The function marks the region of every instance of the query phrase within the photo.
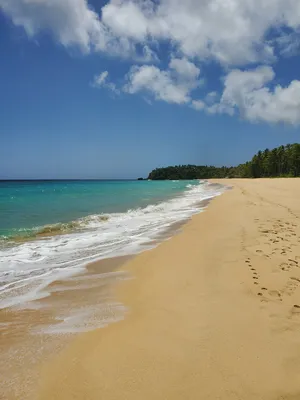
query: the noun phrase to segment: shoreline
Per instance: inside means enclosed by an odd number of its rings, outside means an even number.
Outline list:
[[[39,367],[45,360],[49,361],[65,348],[78,336],[85,332],[92,331],[123,319],[127,312],[123,304],[116,300],[115,292],[117,281],[135,278],[129,274],[122,271],[122,267],[130,260],[142,253],[149,251],[164,242],[179,234],[190,218],[173,223],[148,243],[144,243],[143,249],[139,253],[102,259],[88,264],[82,272],[76,272],[68,277],[53,282],[44,289],[46,296],[32,301],[23,307],[10,307],[0,310],[2,359],[0,370],[0,374],[3,378],[3,386],[0,390],[8,399],[27,398],[32,400],[34,393],[34,388],[39,379]],[[197,205],[198,213],[202,213],[212,199],[201,200]],[[16,352],[21,354],[20,360],[11,356]],[[85,306],[87,310],[86,316],[83,311]],[[27,366],[24,371],[24,362]]]
[[[87,264],[98,260],[138,253],[149,248],[161,237],[165,236],[165,231],[173,230],[173,225],[180,221],[184,222],[194,214],[198,212],[201,207],[197,202],[215,196],[219,190],[215,187],[204,182],[197,181],[192,184],[185,182],[180,184],[184,189],[180,195],[178,193],[164,201],[119,213],[114,213],[109,215],[91,215],[86,218],[86,229],[60,235],[52,235],[34,240],[24,241],[13,244],[9,242],[1,250],[1,278],[0,309],[18,305],[36,299],[38,294],[54,281],[62,280],[70,276],[81,272]]]
[[[50,360],[78,336],[84,332],[96,329],[124,318],[125,310],[122,305],[115,300],[114,292],[116,283],[121,280],[132,279],[129,275],[121,271],[121,267],[135,255],[129,255],[101,260],[87,265],[85,271],[75,274],[68,278],[51,283],[47,288],[47,296],[28,304],[23,308],[13,307],[0,310],[1,353],[0,374],[1,378],[0,391],[6,399],[33,399],[36,385],[39,379],[40,365]]]
[[[80,399],[95,400],[100,398],[113,399],[217,399],[280,399],[295,400],[300,393],[298,366],[300,362],[298,331],[300,327],[300,296],[297,290],[300,279],[300,225],[292,221],[300,219],[300,208],[297,199],[300,194],[300,180],[230,180],[210,182],[231,185],[233,189],[215,197],[206,210],[195,215],[176,234],[153,249],[138,254],[118,265],[117,270],[131,278],[119,285],[110,285],[112,298],[126,307],[126,317],[106,327],[79,334],[72,338],[49,359],[40,360],[34,367],[37,376],[31,386],[30,399]],[[99,286],[92,291],[83,290],[81,297],[74,294],[77,303],[99,297]],[[6,399],[27,398],[21,392]],[[74,295],[68,301],[74,301]],[[97,263],[90,268],[97,268]]]
[[[300,208],[297,199],[300,194],[300,181],[280,180],[229,181],[233,189],[214,199],[205,212],[194,216],[184,227],[181,233],[152,250],[141,253],[123,265],[123,270],[136,278],[118,286],[118,299],[130,309],[125,319],[108,327],[80,335],[51,362],[43,366],[37,399],[70,399],[83,398],[91,400],[102,398],[111,399],[200,399],[297,399],[300,393],[299,372],[300,359],[298,330],[300,326],[300,294],[297,290],[300,280],[300,233],[299,228]]]

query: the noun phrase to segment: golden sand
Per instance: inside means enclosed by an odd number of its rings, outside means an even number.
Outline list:
[[[131,310],[123,321],[79,336],[51,362],[43,366],[38,394],[39,399],[51,400],[148,399],[215,399],[251,399],[259,400],[300,399],[300,179],[273,179],[269,180],[232,180],[224,182],[233,186],[232,190],[215,199],[205,212],[193,217],[180,234],[153,250],[142,253],[123,266],[135,279],[119,285],[118,298]]]
[[[181,233],[152,250],[142,253],[122,265],[122,270],[136,278],[118,284],[115,295],[128,309],[124,320],[91,332],[80,334],[50,360],[36,366],[35,394],[30,395],[29,399],[50,400],[127,400],[175,400],[179,399],[228,400],[295,400],[300,398],[300,179],[266,179],[262,180],[226,180],[219,182],[234,187],[212,201],[205,212],[195,216],[183,228]],[[95,301],[98,293],[95,289],[76,292],[74,299],[67,293],[59,292],[59,299],[77,303]],[[97,268],[97,264],[87,272],[92,274]]]

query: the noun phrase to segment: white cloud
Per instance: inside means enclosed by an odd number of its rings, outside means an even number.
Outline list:
[[[199,85],[198,77],[200,73],[200,69],[190,62],[185,59],[172,59],[167,70],[161,70],[153,65],[147,66],[136,66],[132,67],[127,76],[128,83],[124,87],[124,91],[131,94],[139,92],[146,92],[152,94],[155,99],[165,101],[169,103],[183,104],[191,101],[190,93]]]
[[[209,105],[210,105],[216,102],[219,96],[217,92],[216,91],[212,91],[207,94],[205,98],[205,102]]]
[[[220,103],[220,107],[221,111],[226,111],[231,114],[237,105],[243,115],[249,106],[249,99],[248,95],[256,90],[260,89],[267,83],[273,80],[275,75],[273,69],[268,66],[264,66],[248,71],[234,70],[229,73],[226,78],[224,84],[225,87],[223,93]]]
[[[101,73],[100,74],[95,76],[94,78],[94,82],[93,82],[95,86],[99,86],[99,87],[103,86],[106,82],[106,80],[108,76],[108,71],[105,71]]]
[[[280,52],[280,54],[286,57],[291,57],[296,55],[300,53],[300,33],[298,32],[294,32],[294,33],[283,35],[276,39],[275,43],[279,46]]]
[[[193,63],[184,58],[182,59],[174,58],[170,60],[169,67],[170,68],[174,70],[180,75],[184,78],[189,79],[197,79],[200,73],[200,69]]]
[[[84,52],[103,52],[110,55],[130,58],[136,62],[149,63],[159,62],[158,55],[162,48],[163,59],[167,58],[169,63],[167,69],[161,69],[153,65],[133,66],[126,77],[127,83],[120,90],[108,78],[107,70],[94,78],[93,86],[109,89],[116,93],[121,90],[130,93],[146,92],[152,94],[155,99],[178,104],[187,104],[191,107],[198,110],[204,109],[211,114],[223,112],[233,115],[239,112],[243,118],[253,121],[299,123],[299,81],[293,81],[286,87],[278,86],[271,88],[270,84],[274,79],[274,70],[269,66],[260,67],[254,70],[249,69],[251,63],[269,64],[274,62],[281,56],[290,56],[300,53],[300,0],[109,0],[98,13],[89,5],[88,0],[0,0],[0,8],[13,22],[16,26],[23,27],[30,39],[44,32],[50,33],[58,43],[66,47],[77,46]],[[211,91],[202,99],[192,99],[192,91],[202,83],[199,79],[201,62],[216,61],[227,71],[237,66],[241,69],[233,69],[226,75],[222,96]]]
[[[101,20],[100,16],[91,8],[86,0],[0,0],[0,9],[10,17],[15,25],[23,27],[29,38],[33,38],[43,31],[51,33],[54,38],[61,44],[66,47],[77,46],[85,53],[94,52],[105,52],[113,56],[130,57],[136,57],[143,61],[147,62],[152,60],[151,55],[155,56],[151,49],[144,48],[142,56],[137,56],[135,44],[128,37],[119,36],[105,25]]]
[[[159,60],[155,51],[151,49],[148,45],[144,45],[142,51],[141,61],[146,62],[159,62]]]
[[[149,38],[168,40],[178,50],[188,57],[211,58],[225,64],[240,64],[253,62],[274,60],[274,47],[264,38],[271,27],[276,29],[281,26],[285,26],[295,30],[300,27],[300,0],[183,0],[162,0],[158,3],[150,0],[116,0],[108,3],[103,9],[103,22],[115,33],[136,41],[145,41]]]
[[[109,74],[108,71],[104,71],[98,75],[95,75],[92,83],[91,84],[93,87],[98,88],[105,88],[110,90],[116,94],[118,94],[121,92],[120,91],[112,81],[111,83],[108,79]]]
[[[194,109],[199,111],[200,110],[204,110],[206,106],[206,104],[201,100],[193,100],[191,104],[191,107],[194,108]]]
[[[293,80],[288,87],[284,87],[277,85],[272,89],[266,85],[273,81],[275,75],[273,69],[268,66],[263,66],[250,71],[232,70],[226,77],[224,83],[224,90],[220,102],[205,107],[206,111],[212,114],[217,113],[227,113],[231,115],[239,113],[241,117],[252,122],[285,123],[297,125],[300,124],[300,81]]]
[[[158,68],[154,66],[144,66],[138,67],[132,67],[128,75],[128,81],[123,90],[131,94],[139,92],[147,92],[154,95],[155,99],[165,101],[169,103],[183,104],[189,102],[189,89],[183,86],[177,85],[172,79],[168,71],[162,71]]]
[[[148,45],[149,51],[154,40],[165,40],[175,51],[183,53],[188,58],[197,57],[201,59],[214,59],[224,64],[241,64],[274,60],[274,43],[264,39],[272,27],[281,35],[280,27],[287,27],[294,33],[300,29],[300,0],[163,0],[159,2],[152,0],[110,0],[101,8],[101,14],[96,13],[89,5],[87,0],[0,0],[0,6],[16,25],[23,26],[30,38],[42,31],[50,31],[57,40],[65,46],[78,45],[85,51],[105,51],[111,54],[133,55],[136,50],[136,44]]]
[[[90,51],[91,45],[101,36],[104,41],[106,40],[104,29],[97,14],[89,8],[85,0],[0,0],[0,6],[6,14],[10,15],[15,25],[23,27],[30,38],[43,30],[49,30],[60,43],[65,46],[78,45],[84,51]]]
[[[135,40],[136,41],[144,41],[147,35],[147,28],[148,22],[147,17],[144,13],[142,7],[142,3],[139,5],[134,3],[130,1],[125,2],[123,1],[111,1],[110,3],[102,8],[102,19],[105,25],[109,27],[116,35],[120,36],[124,36]]]

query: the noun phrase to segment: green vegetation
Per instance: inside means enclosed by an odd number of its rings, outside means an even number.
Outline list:
[[[149,174],[148,179],[157,180],[201,179],[218,178],[249,178],[272,177],[295,177],[300,176],[300,144],[285,145],[271,150],[259,151],[250,161],[235,167],[224,167],[185,165],[172,166],[164,168],[158,168],[154,170]]]

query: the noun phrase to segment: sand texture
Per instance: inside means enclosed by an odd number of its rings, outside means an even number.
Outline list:
[[[123,267],[134,279],[117,284],[116,297],[129,309],[124,320],[79,336],[49,363],[43,364],[37,396],[41,400],[100,400],[142,400],[211,399],[296,400],[300,397],[300,179],[263,179],[259,180],[236,180],[220,181],[233,187],[212,201],[206,211],[197,215],[183,227],[182,232],[150,251],[145,252],[127,262]]]

